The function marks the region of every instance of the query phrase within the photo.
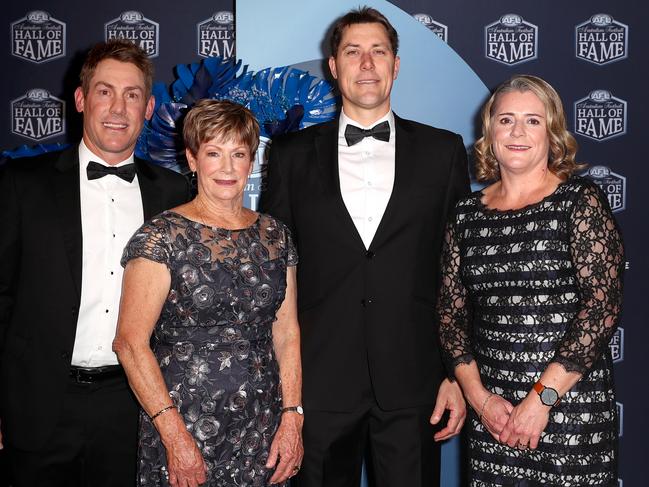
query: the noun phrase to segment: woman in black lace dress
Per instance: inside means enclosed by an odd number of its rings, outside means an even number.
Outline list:
[[[575,163],[576,141],[567,131],[561,100],[551,86],[534,76],[515,76],[497,89],[483,111],[483,136],[476,144],[479,178],[496,182],[459,202],[447,230],[443,259],[443,286],[438,305],[441,341],[449,371],[457,378],[474,413],[469,424],[470,480],[474,486],[617,486],[617,422],[609,341],[616,328],[621,305],[623,256],[622,241],[605,196],[594,183],[572,174],[580,167]]]
[[[253,114],[242,106],[226,101],[202,100],[185,117],[183,132],[189,166],[197,174],[198,194],[192,202],[162,213],[143,225],[128,242],[122,261],[125,268],[121,307],[114,347],[143,410],[140,419],[137,486],[263,486],[283,483],[298,471],[302,457],[301,373],[295,287],[297,257],[288,228],[274,218],[243,208],[243,194],[258,144],[259,128]]]

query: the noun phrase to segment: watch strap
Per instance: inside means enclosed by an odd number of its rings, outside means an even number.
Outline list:
[[[300,415],[303,415],[304,413],[302,406],[296,406],[283,407],[281,410],[281,414],[288,412],[294,412]]]

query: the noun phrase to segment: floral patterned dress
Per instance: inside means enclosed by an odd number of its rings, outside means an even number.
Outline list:
[[[622,293],[620,277],[624,261],[621,238],[605,197],[598,187],[586,179],[574,177],[559,185],[554,193],[537,203],[518,210],[501,211],[485,208],[479,191],[459,202],[447,231],[443,255],[443,286],[439,302],[441,344],[450,373],[460,364],[476,361],[484,387],[517,405],[525,397],[550,362],[558,362],[567,370],[583,374],[581,379],[550,412],[549,420],[536,450],[521,450],[497,443],[473,413],[468,421],[469,437],[470,480],[472,486],[617,486],[617,420],[610,351],[607,345],[617,325]]]
[[[122,265],[135,258],[141,257],[165,264],[171,273],[171,286],[153,333],[151,344],[174,404],[178,407],[188,430],[193,436],[209,468],[207,486],[265,486],[272,473],[265,468],[268,452],[281,415],[281,391],[278,365],[273,351],[272,328],[277,312],[285,296],[287,266],[297,265],[297,255],[288,229],[278,220],[263,214],[249,227],[239,230],[227,230],[208,226],[188,219],[172,211],[166,211],[146,223],[135,233],[124,250]],[[166,451],[155,428],[146,414],[141,411],[138,454],[138,486],[168,486]]]

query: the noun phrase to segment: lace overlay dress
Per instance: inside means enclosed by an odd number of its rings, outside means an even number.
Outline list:
[[[167,210],[142,226],[134,235],[125,248],[122,265],[139,256],[167,265],[171,275],[170,290],[153,333],[151,344],[174,404],[178,407],[188,430],[193,436],[209,468],[207,486],[265,486],[272,473],[264,467],[272,439],[280,420],[281,398],[278,365],[273,351],[272,328],[276,314],[285,296],[287,266],[297,265],[297,255],[287,227],[271,217],[262,214],[250,227],[240,230],[227,230],[206,226]],[[140,413],[137,486],[169,486],[166,453],[157,431],[146,414]]]
[[[536,450],[519,450],[496,442],[472,412],[469,421],[470,480],[472,486],[617,486],[617,420],[610,353],[608,343],[617,326],[622,294],[620,276],[624,262],[622,242],[605,197],[596,185],[581,177],[574,177],[559,185],[554,193],[539,202],[518,210],[501,211],[485,208],[478,191],[457,204],[453,221],[448,225],[443,255],[443,286],[438,306],[441,342],[447,367],[452,374],[456,366],[476,360],[484,387],[516,405],[526,396],[549,362],[559,362],[567,371],[579,371],[584,376],[550,412],[549,421]]]

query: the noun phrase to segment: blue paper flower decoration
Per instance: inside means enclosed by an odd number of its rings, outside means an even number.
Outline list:
[[[319,80],[304,71],[289,67],[267,68],[256,73],[250,71],[240,62],[213,57],[188,65],[177,65],[176,70],[178,77],[168,91],[163,84],[154,84],[153,93],[156,98],[156,105],[152,119],[146,123],[136,147],[136,155],[182,172],[187,170],[182,141],[181,125],[183,116],[198,100],[206,98],[221,100],[226,99],[242,104],[251,110],[260,124],[261,136],[270,139],[277,135],[300,129],[312,124],[331,120],[335,116],[337,99],[333,96],[331,84],[324,80]]]

